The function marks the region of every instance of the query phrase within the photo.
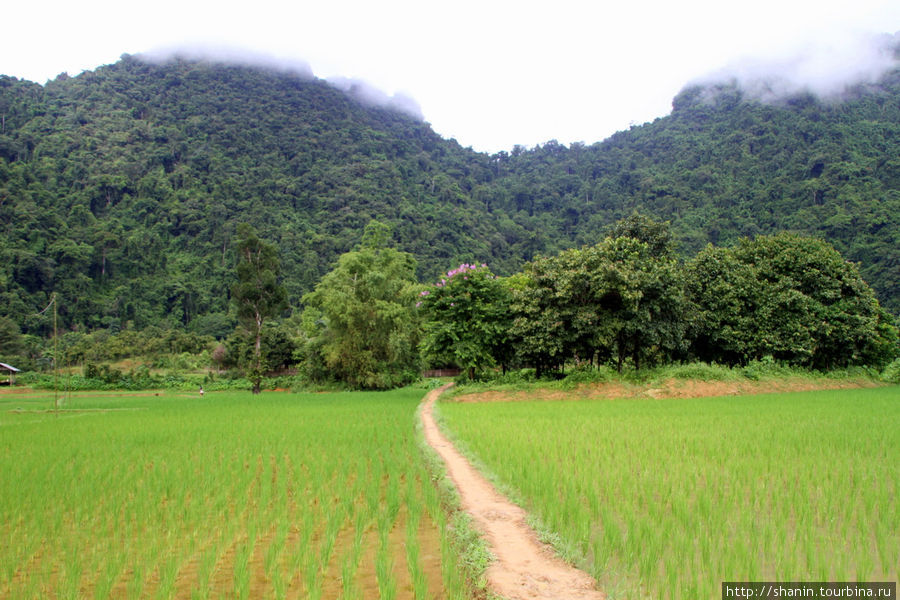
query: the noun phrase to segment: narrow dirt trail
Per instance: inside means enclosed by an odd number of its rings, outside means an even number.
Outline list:
[[[446,385],[427,394],[421,413],[426,441],[445,461],[448,474],[459,492],[463,509],[472,516],[475,527],[482,532],[496,560],[487,570],[486,577],[491,591],[509,600],[544,599],[550,600],[579,599],[604,600],[606,595],[596,590],[596,582],[587,574],[566,564],[556,556],[551,547],[539,541],[534,531],[527,525],[525,511],[505,498],[465,459],[439,430],[433,417],[433,406],[436,399],[450,385]]]

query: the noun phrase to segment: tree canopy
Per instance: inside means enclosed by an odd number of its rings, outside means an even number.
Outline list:
[[[508,340],[511,320],[509,291],[485,264],[477,265],[465,263],[450,271],[438,282],[419,293],[419,302],[426,317],[423,351],[426,358],[438,366],[453,365],[467,370],[470,379],[474,379],[476,372],[481,369],[503,363]]]
[[[359,389],[385,389],[411,382],[421,376],[418,350],[419,324],[415,309],[417,283],[415,279],[416,262],[410,254],[382,245],[387,242],[383,225],[374,221],[367,226],[362,245],[358,249],[341,255],[335,268],[323,277],[315,290],[302,298],[305,305],[303,317],[308,340],[305,352],[305,368],[307,375],[318,381],[339,381]]]
[[[620,370],[628,357],[636,367],[665,358],[671,358],[683,349],[687,323],[685,316],[687,304],[682,276],[673,257],[655,255],[650,245],[632,237],[605,238],[594,246],[564,251],[554,257],[538,259],[527,265],[524,272],[525,285],[515,290],[513,304],[515,319],[514,333],[521,338],[523,357],[534,362],[539,369],[560,365],[571,359],[592,363],[613,358]]]
[[[854,266],[824,240],[785,233],[742,240],[734,249],[709,245],[685,264],[677,260],[668,241],[668,225],[634,214],[609,230],[620,234],[595,244],[538,258],[525,265],[523,271],[500,285],[485,267],[464,264],[420,294],[426,317],[426,356],[470,370],[492,363],[500,348],[518,364],[534,367],[538,375],[570,365],[613,365],[619,370],[682,360],[697,360],[741,366],[756,360],[773,360],[801,367],[823,370],[853,366],[884,367],[900,354],[897,328]]]

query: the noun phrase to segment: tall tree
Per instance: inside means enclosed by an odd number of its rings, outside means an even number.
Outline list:
[[[772,236],[760,236],[753,240],[743,240],[735,249],[736,258],[756,269],[758,282],[769,298],[774,298],[775,309],[759,316],[758,321],[770,327],[779,327],[767,338],[787,340],[790,345],[779,347],[780,358],[818,369],[827,369],[861,364],[884,365],[897,354],[897,333],[889,316],[880,306],[873,292],[860,275],[858,266],[849,262],[829,243],[820,239],[784,233]]]
[[[570,359],[589,362],[614,358],[619,370],[629,358],[636,367],[678,355],[685,349],[685,332],[689,320],[686,316],[687,305],[683,279],[674,258],[666,254],[656,255],[648,244],[632,237],[607,238],[595,246],[564,251],[555,257],[538,259],[525,267],[525,285],[515,290],[513,306],[516,313],[513,330],[521,339],[522,358],[534,363],[539,371],[545,366],[559,365]]]
[[[823,240],[789,234],[744,239],[735,249],[707,248],[687,265],[692,299],[698,309],[697,329],[694,338],[694,352],[701,358],[729,363],[740,363],[769,356],[797,365],[821,369],[859,365],[884,366],[897,355],[897,332],[889,316],[880,306],[873,292],[861,277],[857,266],[845,260],[835,248]]]
[[[609,238],[600,246],[605,258],[604,267],[599,273],[606,308],[617,356],[617,366],[620,371],[626,357],[630,357],[635,368],[681,356],[687,346],[686,332],[693,318],[688,308],[685,280],[677,261],[669,254],[657,254],[649,244],[630,237]]]
[[[500,350],[505,347],[511,322],[509,308],[508,290],[493,274],[486,264],[476,265],[464,263],[446,274],[440,281],[420,293],[420,302],[428,320],[425,325],[424,354],[434,362],[456,365],[466,370],[470,379],[474,379],[477,370],[501,361]]]
[[[696,307],[696,318],[690,333],[693,355],[704,361],[733,365],[746,363],[751,358],[760,356],[759,349],[766,342],[760,331],[758,308],[762,301],[756,273],[752,266],[738,260],[732,249],[709,245],[685,265],[690,299]]]
[[[360,249],[342,254],[336,267],[322,279],[313,291],[303,297],[305,308],[303,317],[308,341],[305,352],[304,371],[315,379],[336,379],[354,388],[365,389],[386,389],[409,383],[420,377],[418,347],[419,325],[415,310],[416,296],[415,261],[411,255],[386,246],[388,237],[382,224],[374,222],[367,226]]]
[[[675,242],[668,222],[659,222],[650,217],[635,211],[630,216],[616,222],[607,229],[608,236],[613,238],[622,237],[631,238],[647,244],[651,255],[658,257],[673,255],[675,250]]]
[[[232,289],[232,297],[236,308],[239,321],[251,334],[254,340],[254,349],[252,362],[249,366],[248,373],[253,384],[253,394],[259,394],[262,376],[266,367],[264,363],[261,344],[264,321],[280,314],[287,306],[287,296],[284,288],[278,281],[280,266],[277,250],[274,246],[265,243],[259,239],[252,227],[242,223],[238,228],[238,240],[237,245],[238,263],[236,269],[238,282]]]

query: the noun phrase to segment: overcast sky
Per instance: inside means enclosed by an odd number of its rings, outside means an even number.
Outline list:
[[[531,146],[553,139],[563,143],[600,141],[616,131],[668,114],[673,96],[687,83],[723,71],[757,74],[779,69],[794,85],[834,86],[837,80],[875,77],[886,61],[861,40],[867,35],[900,32],[900,2],[893,0],[760,0],[751,3],[722,0],[562,0],[533,2],[529,0],[412,0],[220,1],[162,0],[124,3],[120,0],[52,0],[45,2],[10,1],[2,10],[3,30],[0,40],[0,73],[43,83],[64,71],[72,75],[116,61],[122,53],[139,54],[164,48],[208,46],[245,49],[286,62],[306,62],[318,78],[346,77],[363,79],[387,93],[411,96],[437,132],[481,151],[509,150],[516,144]]]

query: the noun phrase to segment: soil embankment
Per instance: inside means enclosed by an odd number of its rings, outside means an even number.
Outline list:
[[[686,398],[728,396],[738,396],[752,394],[782,393],[876,387],[882,384],[868,378],[842,379],[785,377],[758,381],[743,379],[728,381],[711,381],[671,378],[664,381],[639,384],[614,381],[602,383],[584,384],[576,388],[565,390],[550,388],[539,388],[524,390],[471,392],[454,397],[453,402],[490,402],[545,401],[591,399]]]

